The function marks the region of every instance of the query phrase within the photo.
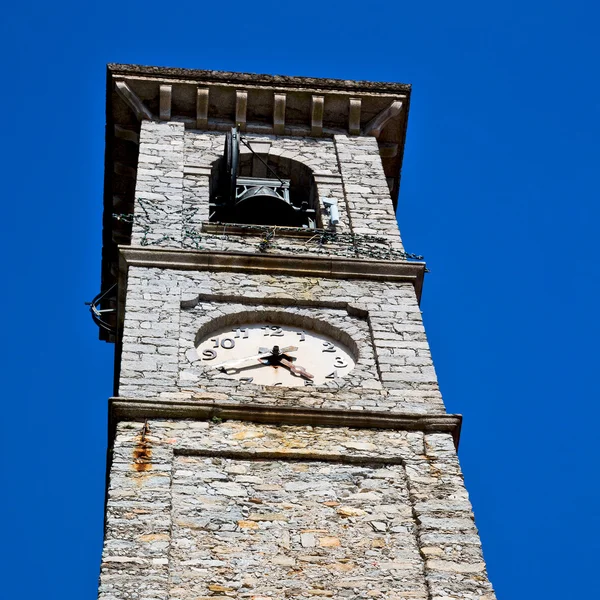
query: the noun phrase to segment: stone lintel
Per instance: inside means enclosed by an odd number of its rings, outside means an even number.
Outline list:
[[[278,93],[274,93],[273,125],[274,135],[283,135],[285,132],[285,119],[286,101],[287,99],[286,94]]]
[[[184,165],[183,171],[184,175],[192,175],[210,177],[212,172],[211,167],[191,165]]]
[[[159,107],[159,115],[161,120],[168,121],[171,119],[172,97],[172,85],[166,84],[160,84]]]
[[[342,185],[342,175],[336,173],[326,174],[318,173],[314,173],[314,179],[316,183],[339,185]]]
[[[392,158],[396,156],[398,152],[398,145],[391,143],[383,143],[379,145],[379,150],[381,158]]]
[[[205,129],[208,125],[209,96],[209,88],[198,88],[196,95],[196,128],[201,129]]]
[[[275,254],[262,254],[225,251],[188,250],[133,246],[119,246],[120,270],[124,276],[129,266],[164,268],[176,270],[218,271],[242,272],[251,274],[287,275],[291,276],[342,279],[356,279],[411,283],[414,287],[418,302],[420,299],[426,266],[424,262],[368,260],[358,259]]]
[[[154,419],[179,419],[208,420],[213,419],[245,421],[269,424],[391,429],[414,431],[421,431],[427,433],[448,433],[452,435],[456,448],[458,448],[462,419],[462,415],[449,414],[420,415],[392,412],[339,410],[314,408],[308,409],[270,405],[205,403],[195,400],[179,400],[113,397],[109,401],[109,414],[110,442],[113,438],[118,421]]]
[[[361,98],[349,98],[349,119],[348,130],[350,135],[360,135],[360,127],[361,105]]]
[[[364,129],[364,135],[371,135],[377,137],[379,137],[383,129],[387,124],[391,120],[401,113],[403,102],[399,100],[395,100],[385,109],[368,122]]]
[[[139,134],[135,131],[128,129],[123,128],[118,125],[114,125],[114,134],[115,138],[134,143],[134,144],[139,145]]]
[[[322,135],[323,131],[324,98],[324,96],[314,95],[313,94],[311,104],[311,136],[318,137]]]
[[[248,98],[248,92],[245,90],[236,90],[236,101],[235,118],[236,124],[242,131],[246,131],[247,112]]]
[[[155,117],[148,109],[140,99],[135,92],[132,91],[128,84],[124,81],[115,81],[115,89],[118,95],[122,98],[125,103],[135,114],[138,120],[151,120]]]
[[[115,174],[128,178],[135,179],[137,175],[137,169],[128,165],[124,164],[120,162],[113,162],[113,170]]]

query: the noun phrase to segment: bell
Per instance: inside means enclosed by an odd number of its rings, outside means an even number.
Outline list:
[[[296,227],[314,224],[309,215],[314,215],[314,209],[310,209],[307,201],[303,200],[300,206],[294,206],[290,199],[290,180],[280,178],[267,163],[263,161],[264,165],[274,178],[238,176],[240,158],[239,149],[240,140],[257,156],[252,149],[240,136],[235,126],[226,136],[223,158],[219,162],[215,193],[211,196],[211,207],[214,211],[209,219],[242,224],[263,225],[272,225]]]
[[[236,221],[242,223],[272,225],[295,226],[298,218],[296,212],[291,204],[280,196],[273,187],[263,186],[249,187],[236,199],[235,206]]]

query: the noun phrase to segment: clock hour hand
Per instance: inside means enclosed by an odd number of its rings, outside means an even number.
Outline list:
[[[280,349],[278,346],[274,346],[274,347],[270,349],[267,347],[259,347],[259,353],[265,353],[270,356],[275,355],[285,354],[286,352],[290,352],[297,351],[298,347],[294,346],[290,346],[286,347]]]
[[[221,363],[213,366],[212,368],[224,370],[222,369],[233,368],[239,366],[245,363],[257,360],[259,361],[264,358],[268,358],[273,355],[273,351],[265,348],[260,348],[261,352],[258,354],[250,356],[240,359],[234,359],[227,361]],[[290,347],[283,348],[281,352],[291,352],[297,350],[297,347],[289,346]],[[262,352],[263,349],[266,352]]]
[[[310,380],[314,379],[314,375],[307,372],[305,368],[299,365],[296,365],[290,361],[280,357],[279,362],[286,367],[293,373],[296,375],[299,375],[305,378]]]

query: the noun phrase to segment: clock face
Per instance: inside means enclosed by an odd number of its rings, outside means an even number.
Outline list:
[[[233,378],[256,384],[274,386],[305,386],[318,385],[346,375],[354,368],[355,362],[352,354],[346,346],[326,335],[295,327],[270,323],[253,323],[239,325],[214,332],[197,345],[197,354],[200,360],[209,370],[213,368],[215,375]]]

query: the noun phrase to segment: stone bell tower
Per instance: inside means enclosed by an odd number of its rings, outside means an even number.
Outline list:
[[[103,600],[184,600],[348,598],[494,600],[456,454],[461,418],[444,410],[419,310],[425,263],[404,252],[395,216],[410,96],[409,85],[115,65],[108,65],[107,132],[102,290],[91,307],[103,339],[116,343],[115,390],[111,399],[106,524],[99,597]]]

